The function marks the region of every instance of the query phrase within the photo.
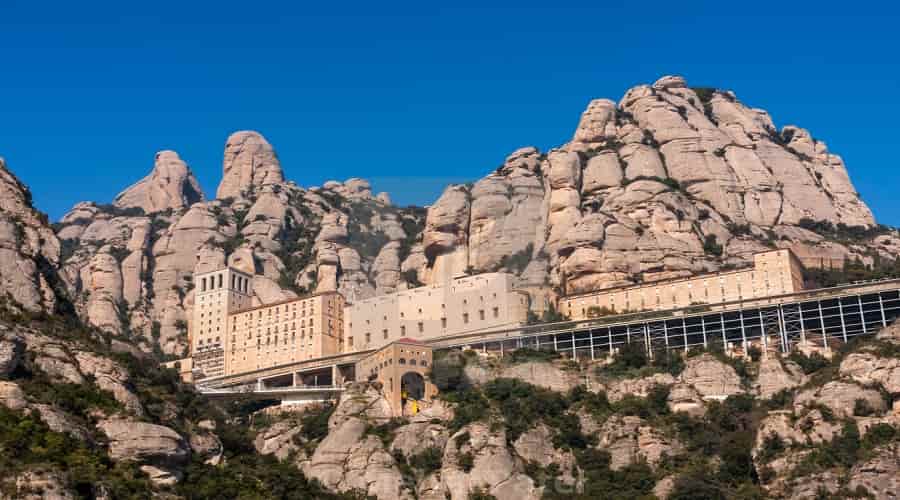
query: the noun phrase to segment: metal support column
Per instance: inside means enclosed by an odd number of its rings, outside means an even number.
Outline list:
[[[666,320],[662,320],[663,325],[664,341],[666,350],[668,353],[669,344],[668,335],[667,324]]]
[[[613,352],[613,342],[612,338],[611,327],[608,327],[608,333],[607,331],[608,341],[608,346],[610,354],[614,353]]]
[[[687,352],[688,348],[688,337],[687,330],[686,321],[684,317],[682,317],[683,336],[684,342],[684,351]]]
[[[724,313],[719,313],[720,316],[721,332],[723,343],[723,351],[727,351],[728,344],[726,335],[726,331],[724,317]]]
[[[800,323],[801,343],[805,345],[806,343],[806,335],[804,321],[802,303],[798,304],[798,310]]]
[[[558,346],[557,339],[557,335],[553,335],[553,342],[554,352],[558,352]]]
[[[744,318],[744,312],[742,308],[739,312],[740,326],[742,341],[742,349],[745,355],[746,354],[747,348],[747,343],[745,327]]]
[[[857,295],[859,311],[863,334],[866,334],[867,332],[865,317],[865,313],[863,309],[863,306],[860,295]]]
[[[847,334],[846,326],[844,316],[841,297],[837,299],[838,303],[839,313],[841,324],[843,339],[845,343],[848,341]]]
[[[776,310],[778,318],[778,323],[780,331],[780,335],[781,351],[786,354],[790,349],[786,323],[785,322],[783,307],[782,305],[779,305]]]
[[[575,337],[575,333],[573,331],[571,340],[572,344],[572,352],[573,360],[577,360],[576,341]]]
[[[704,350],[708,347],[707,339],[707,335],[705,321],[705,316],[701,316],[701,324],[703,340]]]
[[[651,346],[651,342],[649,332],[649,326],[647,322],[642,325],[645,346],[645,350],[647,353],[649,359],[653,360],[653,352]]]
[[[594,345],[594,341],[593,330],[589,328],[589,343],[591,351],[591,359],[592,361],[596,359],[594,349],[595,349]]]
[[[885,314],[883,300],[883,296],[882,292],[878,292],[879,307],[881,316],[882,324],[883,327],[887,327],[886,315]]]
[[[822,331],[823,343],[823,347],[827,349],[828,348],[827,335],[826,329],[824,321],[824,313],[822,307],[821,300],[818,300],[817,303],[820,320]]]
[[[768,352],[768,338],[767,340],[768,335],[765,329],[765,325],[762,312],[762,309],[759,309],[758,313],[760,324],[761,334],[761,338],[763,343],[763,347],[764,351]]]

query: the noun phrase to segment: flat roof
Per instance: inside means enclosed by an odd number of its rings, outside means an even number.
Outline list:
[[[755,270],[755,266],[752,262],[743,267],[721,271],[697,274],[679,278],[672,278],[607,288],[567,295],[561,297],[561,300],[574,299],[593,296],[598,294],[619,291],[625,291],[654,286],[658,286],[672,284],[699,279],[714,277],[718,277]],[[788,248],[779,248],[760,252],[756,252],[752,254],[753,256],[784,251],[788,252],[789,257],[799,260],[795,254]]]
[[[233,311],[228,314],[230,316],[236,315],[270,307],[282,305],[327,295],[340,295],[340,293],[336,291],[328,291],[324,292],[318,292],[313,294],[297,297],[276,302],[269,303]]]

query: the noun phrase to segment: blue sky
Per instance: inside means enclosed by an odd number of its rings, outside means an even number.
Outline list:
[[[796,124],[809,129],[845,159],[856,186],[881,222],[900,226],[900,205],[896,200],[900,65],[897,7],[857,1],[832,7],[823,2],[565,2],[493,4],[459,1],[443,7],[434,2],[274,2],[264,1],[44,2],[5,0],[0,4],[0,155],[32,189],[37,205],[55,220],[81,199],[106,202],[150,170],[155,151],[173,148],[189,163],[209,196],[220,180],[223,143],[230,132],[242,129],[257,129],[275,145],[287,177],[304,186],[356,176],[373,179],[375,190],[388,190],[398,204],[432,202],[446,183],[479,178],[497,166],[511,150],[528,144],[547,149],[567,141],[591,97],[620,98],[627,88],[669,74],[683,74],[691,85],[733,89],[744,103],[769,110],[777,125]]]

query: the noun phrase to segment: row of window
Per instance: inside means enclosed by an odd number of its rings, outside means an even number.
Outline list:
[[[201,278],[200,287],[200,291],[203,292],[220,289],[223,289],[225,285],[224,280],[225,273],[220,273],[218,274]],[[230,289],[232,290],[241,292],[245,294],[249,294],[249,279],[245,277],[235,274],[230,274]]]
[[[424,333],[424,322],[421,321],[417,323],[417,331],[420,335]],[[468,312],[462,314],[462,320],[464,324],[469,324],[470,318]],[[406,325],[401,325],[399,338],[401,338],[407,335]],[[382,329],[382,336],[384,340],[388,340],[390,337],[388,329]],[[447,317],[440,318],[442,330],[447,328]],[[348,347],[352,348],[354,345],[354,340],[353,336],[347,336]],[[486,319],[485,310],[478,310],[479,318],[482,321]],[[365,344],[371,344],[371,333],[366,332],[365,335]],[[494,307],[492,311],[494,319],[499,317],[499,307]],[[352,323],[348,326],[352,328]],[[367,319],[367,325],[369,322]]]

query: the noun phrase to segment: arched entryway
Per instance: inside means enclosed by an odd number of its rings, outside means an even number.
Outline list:
[[[411,400],[416,401],[424,399],[425,393],[425,382],[424,378],[421,374],[414,372],[406,372],[401,379],[401,403],[402,407],[406,407],[406,403]]]

